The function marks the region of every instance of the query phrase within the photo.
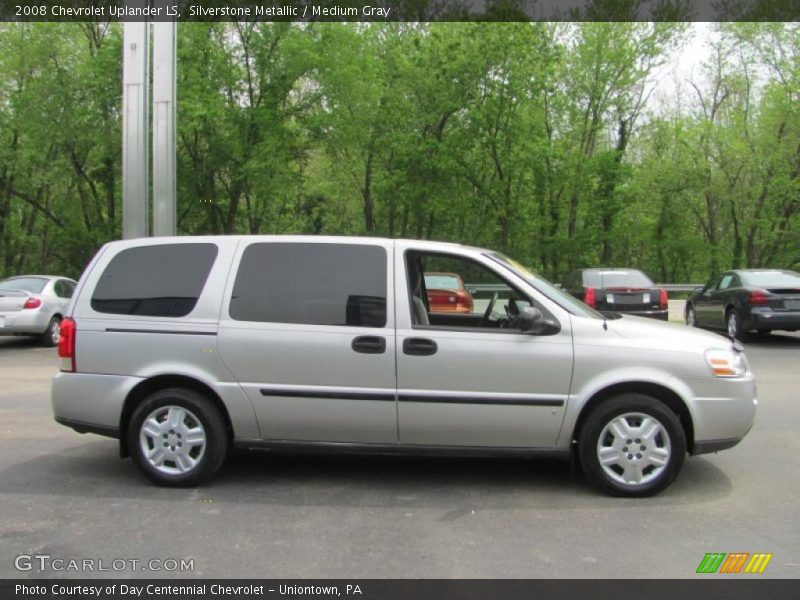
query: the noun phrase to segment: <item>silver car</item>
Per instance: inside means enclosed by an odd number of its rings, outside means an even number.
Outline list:
[[[193,485],[210,477],[222,465],[229,448],[305,448],[434,453],[546,454],[578,458],[587,476],[607,493],[630,496],[653,495],[673,482],[687,455],[718,451],[737,444],[752,426],[757,405],[755,381],[740,345],[720,335],[633,316],[605,317],[498,252],[453,244],[391,239],[289,236],[229,236],[140,239],[106,244],[86,268],[63,324],[59,352],[63,365],[53,381],[52,400],[56,420],[79,431],[119,437],[122,457],[130,455],[145,475],[160,485]],[[431,312],[424,275],[438,272],[457,273],[475,295],[470,312]]]
[[[77,283],[69,278],[40,275],[23,275],[0,281],[0,335],[28,335],[38,337],[44,346],[54,346],[58,343],[60,335],[60,324]]]

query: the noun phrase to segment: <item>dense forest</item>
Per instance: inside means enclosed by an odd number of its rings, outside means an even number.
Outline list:
[[[369,235],[436,239],[488,246],[505,252],[555,280],[574,267],[596,265],[637,266],[663,282],[701,281],[717,269],[735,267],[800,267],[800,26],[794,24],[718,23],[693,73],[674,76],[654,92],[659,74],[687,37],[686,23],[391,23],[387,24],[183,23],[178,26],[178,228],[180,234],[283,233]],[[101,23],[0,23],[0,277],[25,272],[77,274],[101,244],[121,235],[121,26]]]

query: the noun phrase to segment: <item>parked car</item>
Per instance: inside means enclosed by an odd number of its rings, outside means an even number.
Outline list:
[[[767,333],[775,330],[800,331],[800,274],[787,270],[761,269],[743,269],[727,271],[710,279],[704,287],[697,289],[687,302],[685,308],[685,321],[690,326],[724,330],[732,337],[744,340],[750,332]]]
[[[63,277],[36,275],[22,275],[0,281],[0,335],[26,335],[38,337],[44,346],[56,346],[60,336],[60,324],[76,285],[74,280]]]
[[[613,268],[588,268],[575,271],[566,277],[562,284],[562,288],[591,307],[603,312],[620,313],[668,321],[668,296],[665,289],[657,287],[647,275],[637,269]]]
[[[425,272],[424,279],[430,311],[437,313],[471,313],[473,309],[473,297],[465,287],[461,276],[455,273],[439,272]]]
[[[221,466],[230,447],[343,449],[386,452],[576,455],[589,478],[608,493],[631,496],[651,495],[667,487],[678,474],[687,454],[714,452],[736,445],[752,426],[757,404],[754,377],[740,345],[723,336],[678,325],[625,317],[608,319],[505,256],[492,251],[453,244],[389,239],[287,236],[217,236],[138,239],[107,243],[85,269],[61,329],[61,371],[53,377],[52,400],[55,419],[81,433],[92,432],[119,438],[121,456],[131,456],[143,473],[157,484],[187,486],[206,480]],[[495,289],[484,311],[468,314],[435,313],[424,292],[424,273],[437,271],[463,272]]]

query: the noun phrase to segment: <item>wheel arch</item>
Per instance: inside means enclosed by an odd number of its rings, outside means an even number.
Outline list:
[[[572,434],[573,444],[579,438],[581,430],[592,410],[606,400],[623,393],[636,393],[645,394],[654,398],[661,402],[676,414],[686,436],[687,448],[693,453],[694,441],[694,426],[691,413],[686,403],[680,395],[671,388],[657,383],[645,381],[629,381],[609,385],[596,391],[584,404],[580,412]]]
[[[172,374],[163,374],[147,378],[140,382],[130,390],[124,401],[119,424],[119,430],[120,456],[124,458],[129,455],[126,431],[131,418],[136,408],[143,400],[156,391],[176,387],[190,389],[203,394],[211,400],[220,410],[224,419],[229,440],[233,439],[233,427],[229,412],[225,404],[219,395],[212,387],[200,380],[186,375]]]

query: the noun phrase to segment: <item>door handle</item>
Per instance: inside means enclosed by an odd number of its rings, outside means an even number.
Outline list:
[[[369,354],[383,354],[386,349],[386,342],[385,338],[378,336],[360,336],[353,339],[351,346],[355,352]]]
[[[403,352],[408,355],[429,356],[435,354],[438,349],[436,342],[432,340],[424,338],[406,338],[403,343]]]

